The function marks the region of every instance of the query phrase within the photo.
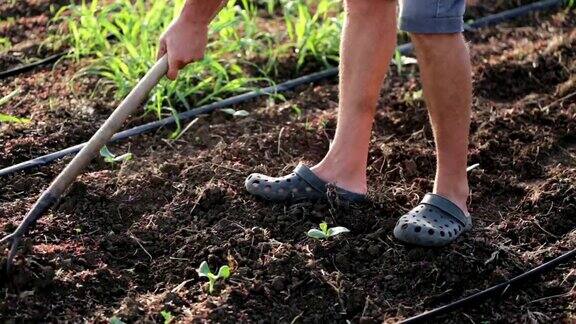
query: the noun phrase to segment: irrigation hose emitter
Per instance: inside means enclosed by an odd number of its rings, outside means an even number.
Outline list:
[[[0,244],[8,243],[9,247],[8,256],[6,262],[6,269],[9,273],[19,242],[26,233],[31,225],[35,224],[45,211],[58,201],[64,192],[102,148],[122,126],[124,122],[145,100],[149,93],[166,73],[168,69],[167,56],[162,56],[153,66],[138,83],[73,159],[42,194],[17,228],[12,234],[6,236],[0,240]]]

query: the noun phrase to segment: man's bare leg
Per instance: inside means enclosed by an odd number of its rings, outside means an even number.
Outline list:
[[[396,1],[390,0],[346,0],[345,4],[346,8],[346,18],[341,42],[340,63],[340,95],[338,117],[335,138],[325,158],[312,169],[317,176],[346,190],[358,193],[366,193],[367,188],[366,179],[367,157],[374,115],[382,83],[387,72],[396,44]]]
[[[411,34],[415,46],[419,64],[426,102],[436,143],[437,159],[437,168],[433,192],[448,198],[457,205],[467,214],[466,202],[468,197],[469,191],[466,169],[467,163],[469,130],[471,115],[471,102],[472,92],[470,59],[469,52],[462,34]]]

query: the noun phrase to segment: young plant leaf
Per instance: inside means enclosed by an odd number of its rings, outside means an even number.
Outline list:
[[[174,320],[174,316],[168,311],[164,311],[164,310],[160,312],[160,313],[164,320],[164,324],[169,324]]]
[[[108,146],[103,146],[100,150],[100,156],[102,156],[104,158],[105,162],[111,163],[114,162],[115,155],[113,155],[107,147]]]
[[[235,117],[245,117],[249,115],[249,112],[245,110],[240,110],[236,111],[233,115]]]
[[[126,153],[119,156],[114,155],[107,147],[108,146],[103,146],[100,151],[100,155],[103,157],[105,162],[110,163],[127,161],[133,158],[133,154],[131,153]]]
[[[319,227],[324,234],[327,234],[328,224],[325,222],[323,222],[319,224]]]
[[[0,113],[0,122],[13,123],[21,124],[28,123],[31,121],[29,118],[25,118],[19,117],[14,116]]]
[[[229,266],[225,265],[226,266],[222,266],[219,270],[217,278],[227,279],[230,275],[230,270]]]
[[[120,319],[118,317],[114,316],[109,319],[109,323],[112,324],[125,324],[125,322],[124,322]]]
[[[197,270],[198,275],[201,277],[209,277],[209,274],[211,274],[211,271],[207,262],[205,261],[203,261]]]
[[[323,239],[327,238],[326,234],[322,231],[318,229],[311,229],[307,232],[307,236],[317,239]]]
[[[347,233],[351,231],[345,227],[337,226],[339,227],[334,227],[329,229],[328,232],[328,236],[330,237],[338,235],[343,233]]]

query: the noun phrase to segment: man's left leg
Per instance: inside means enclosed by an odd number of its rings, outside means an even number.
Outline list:
[[[452,34],[412,34],[411,37],[416,49],[425,98],[436,144],[437,164],[433,193],[438,194],[449,199],[467,214],[467,208],[466,204],[469,192],[466,169],[467,163],[469,130],[471,115],[472,86],[470,60],[468,49],[461,33]]]
[[[462,34],[463,26],[464,0],[432,0],[425,2],[414,0],[404,0],[401,12],[401,28],[411,33],[411,37],[416,49],[425,98],[433,130],[436,145],[437,165],[433,193],[425,195],[421,203],[405,215],[400,218],[394,230],[395,237],[403,241],[414,244],[430,246],[444,245],[453,241],[465,230],[469,229],[472,223],[466,205],[469,192],[466,169],[467,165],[468,143],[471,108],[471,77],[470,56]]]

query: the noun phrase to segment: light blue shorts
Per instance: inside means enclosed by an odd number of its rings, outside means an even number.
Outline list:
[[[466,4],[465,0],[400,0],[400,11],[399,28],[404,31],[412,33],[459,33],[464,31],[464,26],[463,17],[465,10]]]

